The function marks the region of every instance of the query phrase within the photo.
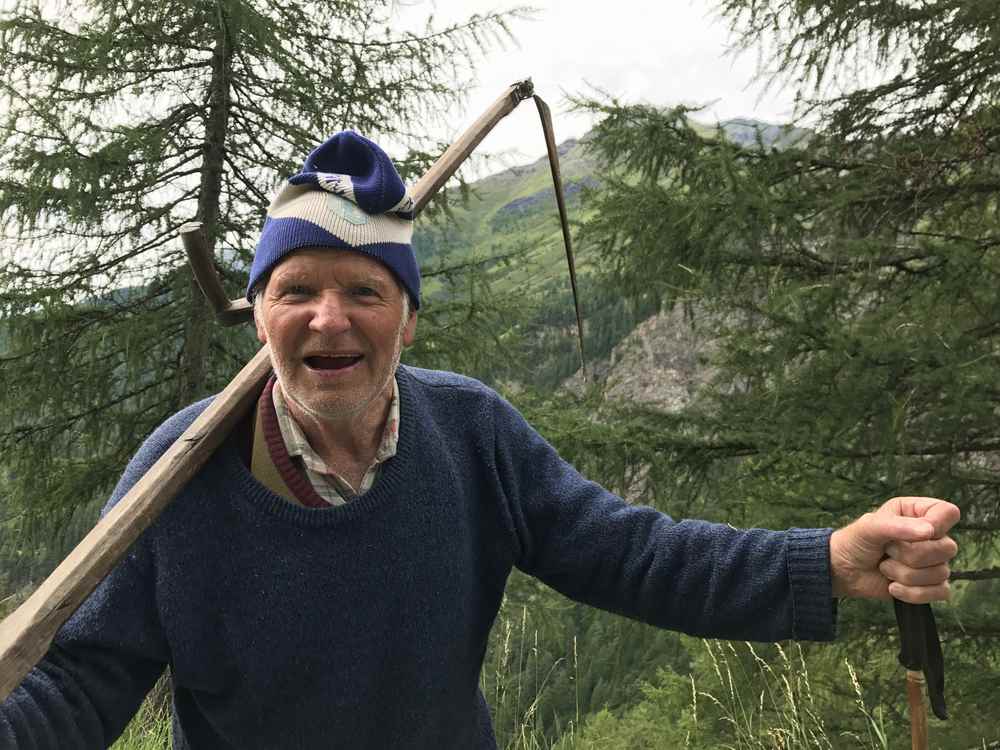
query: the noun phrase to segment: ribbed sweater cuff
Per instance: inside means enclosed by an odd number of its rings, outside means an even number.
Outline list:
[[[787,564],[792,593],[793,629],[795,640],[827,641],[836,638],[837,603],[832,594],[829,540],[833,529],[793,529],[788,530],[787,543]]]

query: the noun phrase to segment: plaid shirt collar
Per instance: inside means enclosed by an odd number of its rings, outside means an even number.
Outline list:
[[[330,469],[325,462],[310,445],[304,433],[289,411],[280,383],[276,383],[272,395],[275,411],[283,441],[290,456],[300,458],[308,476],[318,491],[332,479],[336,480],[335,484],[342,485],[353,494],[360,494],[371,488],[377,475],[379,465],[395,455],[397,450],[400,414],[398,385],[394,376],[392,382],[392,393],[389,411],[383,430],[381,441],[372,463],[367,470],[360,487],[354,488],[338,474]]]

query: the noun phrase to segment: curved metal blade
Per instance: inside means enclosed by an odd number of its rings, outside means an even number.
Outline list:
[[[560,218],[565,247],[576,316],[581,373],[586,383],[583,327],[571,238],[559,164],[559,160],[552,122],[551,112],[547,104],[538,96],[533,96],[542,123]]]

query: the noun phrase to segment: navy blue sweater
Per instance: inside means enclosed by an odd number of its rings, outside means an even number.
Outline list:
[[[481,664],[508,575],[515,565],[577,600],[686,633],[736,639],[830,639],[834,628],[827,530],[743,531],[697,521],[676,522],[651,508],[630,505],[580,476],[498,395],[475,381],[451,374],[401,367],[398,374],[402,426],[397,455],[385,464],[375,487],[348,505],[318,510],[293,506],[254,481],[234,445],[223,446],[60,632],[47,657],[0,708],[0,748],[105,748],[122,730],[165,665],[171,664],[174,683],[175,747],[200,750],[314,748],[465,750],[495,748],[487,704],[477,687]],[[109,505],[130,488],[207,404],[203,402],[179,412],[153,434],[129,465]]]

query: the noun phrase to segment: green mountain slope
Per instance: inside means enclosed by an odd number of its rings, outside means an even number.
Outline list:
[[[522,291],[538,291],[539,286],[551,278],[566,275],[564,254],[553,187],[547,159],[543,158],[530,164],[510,168],[471,184],[471,193],[466,202],[454,208],[450,222],[420,220],[415,235],[415,249],[422,268],[429,269],[467,262],[471,259],[502,258],[517,254],[517,262],[492,264],[492,279],[500,290],[516,287]],[[596,185],[596,161],[587,153],[585,140],[569,139],[558,147],[565,194],[571,207],[571,221],[579,221],[579,196],[583,187]],[[427,296],[432,297],[442,289],[432,278],[428,285]]]
[[[466,204],[454,207],[450,223],[422,220],[418,224],[415,240],[418,259],[425,268],[475,257],[484,258],[500,256],[521,250],[527,254],[522,261],[498,275],[511,278],[508,283],[525,282],[535,285],[551,273],[564,274],[562,245],[548,160],[544,157],[529,164],[513,167],[470,184],[471,194]],[[571,208],[571,223],[583,221],[579,197],[585,187],[598,187],[598,162],[588,151],[588,135],[580,139],[568,139],[558,146],[565,195]],[[721,132],[730,140],[750,148],[760,143],[765,147],[786,148],[806,136],[809,131],[743,118],[724,121],[715,126],[691,122],[697,130],[708,136]]]
[[[578,369],[573,310],[567,266],[548,161],[544,157],[529,164],[514,167],[472,183],[467,201],[453,201],[449,218],[420,219],[414,239],[416,254],[426,276],[425,297],[433,304],[457,293],[436,270],[475,264],[493,295],[519,299],[519,313],[505,337],[521,337],[521,362],[530,364],[530,376],[511,358],[504,369],[469,373],[487,380],[510,379],[542,387],[553,387]],[[558,148],[566,198],[572,226],[585,322],[587,359],[592,361],[608,354],[635,326],[657,310],[656,300],[627,300],[597,281],[594,263],[598,262],[599,251],[580,242],[580,226],[587,218],[585,192],[600,189],[598,160],[588,149],[589,137],[565,140]],[[695,129],[707,136],[720,134],[748,148],[785,148],[806,135],[807,131],[740,118],[711,126],[693,122]]]

